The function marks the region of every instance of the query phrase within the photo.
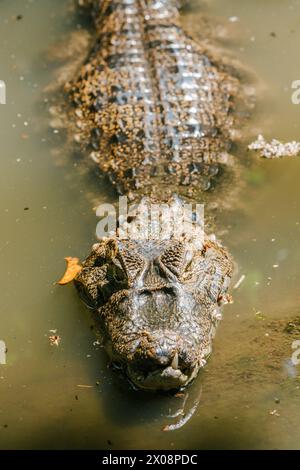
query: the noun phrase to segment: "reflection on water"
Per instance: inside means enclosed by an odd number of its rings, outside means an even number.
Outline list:
[[[202,386],[201,400],[197,410],[186,426],[174,432],[162,432],[162,428],[171,423],[169,415],[175,415],[182,406],[182,398],[131,391],[127,383],[108,367],[106,357],[97,344],[89,314],[80,303],[72,287],[61,289],[53,284],[64,269],[64,255],[85,256],[93,240],[96,220],[88,194],[98,194],[99,201],[113,200],[113,196],[101,178],[80,172],[80,161],[73,160],[67,165],[59,165],[60,159],[54,157],[63,146],[64,138],[60,129],[55,132],[47,127],[47,103],[42,91],[54,76],[54,67],[47,59],[46,50],[66,32],[79,29],[81,19],[72,12],[68,0],[1,1],[0,40],[2,46],[0,77],[7,84],[7,105],[0,105],[0,130],[2,153],[0,164],[0,206],[1,220],[0,253],[1,310],[0,337],[7,346],[7,364],[0,367],[0,448],[299,448],[300,429],[299,394],[300,368],[291,364],[292,340],[300,336],[298,323],[287,332],[285,325],[288,319],[300,316],[299,266],[300,256],[299,178],[300,174],[300,159],[273,161],[257,161],[245,173],[247,187],[239,194],[245,210],[224,214],[222,222],[228,229],[225,239],[239,266],[238,280],[242,274],[246,278],[234,292],[235,304],[226,307],[209,364],[190,389],[188,408],[192,406]],[[284,140],[299,139],[299,108],[291,103],[291,82],[299,78],[300,66],[298,56],[300,0],[277,1],[211,0],[206,12],[224,18],[229,30],[220,41],[243,63],[252,66],[264,83],[264,91],[253,120],[252,136],[262,130],[266,138],[275,137]],[[195,3],[194,11],[186,10],[185,26],[196,32],[201,8]],[[50,346],[48,337],[51,329],[62,338],[59,346]]]

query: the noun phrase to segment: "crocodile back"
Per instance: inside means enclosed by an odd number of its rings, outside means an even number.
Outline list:
[[[136,192],[151,195],[159,190],[161,199],[175,189],[179,194],[208,189],[219,169],[220,163],[230,144],[230,133],[233,123],[232,112],[232,98],[235,81],[205,52],[205,48],[186,34],[180,25],[178,10],[171,1],[163,0],[104,0],[94,2],[94,15],[97,32],[97,41],[87,63],[83,66],[78,79],[72,86],[72,99],[79,112],[83,113],[85,125],[81,138],[92,146],[93,155],[102,171],[108,174],[120,193]]]

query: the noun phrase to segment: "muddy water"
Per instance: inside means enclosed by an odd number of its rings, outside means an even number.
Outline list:
[[[243,210],[235,210],[234,217],[224,214],[222,223],[227,230],[224,239],[234,256],[239,268],[236,279],[245,274],[245,280],[234,292],[234,304],[225,308],[223,321],[218,330],[213,356],[208,366],[189,390],[187,410],[202,389],[200,404],[192,419],[181,429],[173,432],[161,432],[162,427],[175,421],[167,416],[182,407],[182,399],[156,395],[147,395],[130,390],[126,382],[108,368],[105,354],[97,346],[88,313],[80,303],[72,287],[58,288],[53,283],[62,273],[65,255],[84,256],[93,240],[96,220],[87,192],[96,193],[99,201],[114,199],[103,180],[80,171],[80,161],[72,158],[66,166],[62,157],[65,153],[63,131],[49,130],[47,109],[50,105],[42,91],[54,78],[55,68],[46,55],[47,49],[67,33],[80,29],[84,20],[69,9],[70,2],[59,0],[2,0],[0,15],[0,39],[1,49],[0,78],[7,84],[7,104],[0,106],[1,157],[0,162],[0,212],[1,216],[0,253],[1,264],[0,277],[0,337],[7,345],[7,365],[0,365],[0,448],[300,448],[299,367],[293,367],[290,361],[292,338],[282,333],[283,327],[276,322],[293,318],[300,314],[299,272],[300,242],[300,158],[275,161],[257,160],[244,171],[247,184],[239,196]],[[300,78],[299,40],[300,0],[271,1],[211,0],[205,8],[207,14],[220,17],[228,28],[219,28],[219,45],[225,47],[243,63],[253,68],[262,81],[259,103],[250,128],[245,130],[249,138],[261,130],[268,137],[277,137],[283,140],[299,139],[300,107],[291,103],[291,82]],[[201,10],[199,1],[185,15],[185,27],[197,32]],[[59,347],[49,345],[49,330],[56,330],[61,339]],[[241,158],[247,156],[243,142],[237,149]]]

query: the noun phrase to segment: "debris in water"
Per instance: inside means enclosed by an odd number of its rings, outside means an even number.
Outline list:
[[[78,385],[77,386],[77,387],[82,388],[93,388],[93,386],[91,385],[80,384]]]
[[[67,284],[73,280],[76,276],[82,269],[82,267],[79,263],[79,258],[67,257],[65,259],[67,263],[67,267],[65,273],[61,279],[57,282],[59,285],[63,285]]]
[[[245,280],[246,276],[244,275],[243,274],[234,286],[233,289],[238,289],[244,280]]]
[[[271,142],[267,142],[261,134],[257,136],[257,140],[248,145],[249,150],[259,151],[261,157],[266,158],[279,158],[289,156],[298,156],[300,152],[300,142],[294,141],[283,143],[276,139],[272,139]]]
[[[61,337],[60,336],[55,334],[56,335],[50,335],[49,337],[49,341],[51,346],[55,346],[54,345],[58,347],[61,340]]]

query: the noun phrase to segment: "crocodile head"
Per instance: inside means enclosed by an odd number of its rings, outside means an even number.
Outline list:
[[[74,282],[86,304],[95,310],[100,321],[105,347],[113,362],[124,370],[132,383],[140,389],[164,390],[181,388],[191,382],[205,362],[205,358],[209,355],[215,326],[219,316],[219,306],[226,293],[232,272],[232,263],[225,250],[217,243],[205,238],[201,247],[179,240],[134,242],[127,240],[109,239],[94,245],[91,255],[85,261],[81,270]]]

